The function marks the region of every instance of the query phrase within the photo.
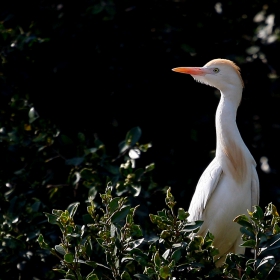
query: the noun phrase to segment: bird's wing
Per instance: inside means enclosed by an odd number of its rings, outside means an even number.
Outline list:
[[[216,159],[214,159],[208,166],[203,173],[200,178],[198,183],[194,194],[188,211],[190,215],[189,218],[190,221],[203,220],[203,212],[206,206],[206,205],[210,198],[218,183],[222,173],[222,169],[220,165]]]
[[[252,173],[251,190],[251,200],[252,206],[260,204],[259,203],[259,181],[256,169],[255,170],[255,166],[252,166]]]

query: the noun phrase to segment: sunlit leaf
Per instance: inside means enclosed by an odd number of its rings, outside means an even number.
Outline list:
[[[242,226],[247,227],[250,229],[252,229],[252,226],[250,222],[248,217],[244,214],[238,216],[232,221],[236,222]]]
[[[182,232],[190,232],[195,230],[199,228],[200,228],[203,223],[203,221],[196,221],[194,222],[190,222],[185,225],[182,230]]]
[[[275,264],[275,260],[274,256],[267,256],[263,258],[259,264],[257,268],[258,269],[262,268],[260,267],[267,265],[268,263],[270,267],[274,265]]]
[[[145,167],[145,171],[148,172],[152,171],[155,167],[155,165],[156,164],[152,163],[151,164]]]
[[[29,117],[29,123],[33,123],[35,120],[39,118],[39,116],[34,107],[32,107],[29,111],[28,115]]]
[[[42,249],[50,249],[50,247],[44,240],[44,238],[42,234],[40,234],[37,240],[39,244]]]
[[[130,251],[135,248],[136,248],[141,245],[144,240],[144,238],[136,240],[135,240],[128,243],[128,248],[127,246],[126,251]]]
[[[95,186],[94,186],[90,188],[88,195],[89,200],[94,200],[98,192]]]
[[[156,267],[159,268],[161,264],[160,255],[159,257],[159,252],[157,251],[154,255],[153,260]]]
[[[264,216],[264,214],[262,210],[259,206],[253,206],[254,210],[252,214],[252,217],[258,220],[262,220]]]
[[[164,266],[160,268],[159,273],[160,277],[164,279],[167,279],[170,275],[171,277],[171,271],[169,267],[168,266]]]
[[[167,249],[162,255],[162,259],[163,257],[166,261],[167,259],[168,258],[171,251],[171,249]]]
[[[69,213],[70,217],[74,217],[75,214],[80,203],[78,202],[73,202],[75,203],[71,203],[67,208],[67,209]]]
[[[66,253],[65,249],[60,245],[56,245],[55,248],[55,250],[59,253],[63,255],[67,254]]]

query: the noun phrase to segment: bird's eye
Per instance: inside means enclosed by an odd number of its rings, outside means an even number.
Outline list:
[[[218,73],[220,70],[218,68],[214,68],[213,71],[214,73]]]

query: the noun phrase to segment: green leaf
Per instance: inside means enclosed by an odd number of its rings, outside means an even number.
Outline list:
[[[171,236],[172,232],[168,230],[163,230],[160,235],[160,238],[165,239]]]
[[[171,251],[171,249],[167,249],[163,254],[162,256],[166,261],[167,259],[168,258]]]
[[[85,214],[81,217],[83,218],[83,223],[86,224],[91,224],[95,222],[93,218],[92,218],[90,214]]]
[[[126,280],[132,280],[132,279],[127,271],[124,271],[121,275],[121,279]]]
[[[28,115],[29,117],[29,123],[33,123],[35,120],[39,118],[39,116],[34,107],[32,107],[29,111]]]
[[[53,209],[52,212],[52,214],[56,216],[56,217],[60,217],[62,213],[63,215],[64,211],[55,209]]]
[[[254,248],[256,247],[256,241],[251,239],[246,241],[239,246],[243,247]]]
[[[146,166],[145,169],[146,172],[150,172],[151,171],[155,168],[155,164],[154,163],[150,163],[152,164]]]
[[[65,249],[60,245],[56,245],[55,248],[56,251],[62,255],[65,255],[66,253]]]
[[[189,216],[188,212],[184,211],[184,209],[183,208],[179,208],[178,211],[177,219],[178,217],[178,219],[183,221],[184,220]]]
[[[134,260],[134,258],[132,257],[125,257],[121,259],[121,263],[122,263]]]
[[[266,243],[262,244],[262,246],[261,251],[265,251],[272,250],[279,248],[280,248],[280,234],[279,234],[272,236]]]
[[[113,224],[111,224],[110,229],[110,235],[111,237],[115,237],[115,236],[117,232],[117,227]]]
[[[95,154],[97,152],[98,148],[94,147],[92,148],[86,149],[85,152],[86,155],[91,154]]]
[[[161,264],[160,255],[159,257],[159,252],[157,251],[154,255],[153,260],[156,267],[159,268]]]
[[[249,218],[244,214],[238,216],[232,221],[236,222],[242,226],[247,227],[250,229],[253,229],[253,227],[249,220]]]
[[[192,222],[188,223],[183,227],[182,232],[190,232],[195,230],[199,228],[200,228],[203,223],[203,221],[194,221],[196,222]]]
[[[120,142],[118,146],[119,146],[119,152],[122,153],[126,151],[126,150],[130,148],[130,146],[126,145],[126,141],[125,140],[121,142]]]
[[[132,187],[135,192],[134,192],[133,196],[135,197],[139,196],[139,195],[141,192],[141,184],[136,184],[138,185],[134,184],[130,187]]]
[[[144,169],[142,168],[137,169],[134,173],[135,175],[135,181],[139,181],[143,175],[144,173]]]
[[[37,201],[33,203],[31,207],[33,211],[34,212],[38,212],[39,208],[41,204],[41,202],[39,201]]]
[[[57,220],[57,216],[55,215],[50,214],[48,213],[44,213],[47,217],[49,223],[54,224],[58,224]]]
[[[280,233],[280,228],[278,224],[274,224],[273,229],[273,234],[275,235]]]
[[[126,137],[125,142],[127,146],[134,146],[139,140],[141,136],[142,132],[140,128],[141,127],[136,127],[132,128],[127,134]]]
[[[202,246],[204,242],[203,237],[199,236],[195,236],[189,244],[188,246],[190,250],[197,250],[201,249],[201,245]]]
[[[37,241],[42,249],[50,249],[51,248],[44,240],[44,238],[42,234],[40,234],[37,240]]]
[[[255,235],[253,231],[245,227],[241,227],[240,230],[241,233],[251,238],[255,238]]]
[[[74,260],[74,255],[70,253],[68,253],[64,255],[64,260],[68,263],[72,263]]]
[[[260,208],[262,207],[257,206],[253,206],[254,210],[252,214],[252,217],[258,220],[262,220],[264,218],[264,214],[262,209]]]
[[[140,226],[138,225],[133,224],[130,229],[131,231],[131,236],[133,237],[137,237],[135,238],[143,236],[142,230]]]
[[[94,200],[98,192],[95,186],[94,186],[90,188],[88,195],[89,200]]]
[[[174,251],[171,257],[171,260],[172,258],[175,262],[176,263],[180,260],[181,256],[181,250],[179,249],[175,251]]]
[[[128,243],[128,247],[127,247],[126,251],[130,251],[135,248],[136,248],[141,245],[144,240],[144,238],[140,239],[139,239]]]
[[[268,264],[269,262],[270,266],[273,266],[275,264],[275,260],[274,256],[267,256],[263,258],[259,264],[257,268],[257,270],[259,269],[263,266]]]
[[[86,260],[85,263],[86,264],[94,268],[98,267],[97,266],[97,263],[93,261],[90,261]]]
[[[119,204],[120,197],[116,197],[112,199],[109,204],[109,209],[111,215],[117,208],[118,208]]]
[[[92,170],[92,169],[87,168],[83,168],[80,172],[81,177],[86,180],[92,180],[94,178],[94,174]]]
[[[274,217],[279,217],[279,215],[277,211],[277,208],[271,203],[270,202],[266,208],[265,215],[265,216],[272,215]]]
[[[73,202],[75,203],[71,203],[67,208],[68,211],[71,218],[73,218],[80,203],[78,202]]]
[[[130,211],[130,207],[129,205],[127,206],[123,206],[120,211],[117,212],[112,215],[111,222],[115,224],[120,222],[120,221],[125,219],[125,218],[129,212]]]
[[[164,279],[166,279],[172,275],[171,272],[170,268],[168,266],[164,266],[160,268],[159,273],[160,277]]]
[[[87,255],[90,256],[91,256],[91,255],[93,251],[93,247],[92,243],[91,238],[92,237],[88,236],[84,246],[85,246],[85,250]],[[90,261],[89,261],[90,263],[92,262]]]

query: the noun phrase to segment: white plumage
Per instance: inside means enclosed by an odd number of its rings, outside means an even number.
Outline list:
[[[251,211],[253,205],[258,205],[259,201],[259,182],[257,173],[255,168],[256,163],[241,137],[236,122],[236,114],[242,95],[243,83],[239,69],[232,61],[223,59],[214,59],[202,67],[182,67],[171,69],[174,71],[192,75],[194,79],[200,82],[214,87],[220,90],[221,94],[221,98],[216,113],[216,154],[214,159],[205,170],[199,180],[189,208],[190,221],[201,220],[205,221],[197,234],[204,236],[208,230],[215,235],[214,246],[218,248],[221,258],[216,265],[221,265],[226,254],[230,252],[237,253],[244,253],[244,248],[240,247],[241,239],[240,226],[232,221],[239,214],[247,213],[247,208]]]

